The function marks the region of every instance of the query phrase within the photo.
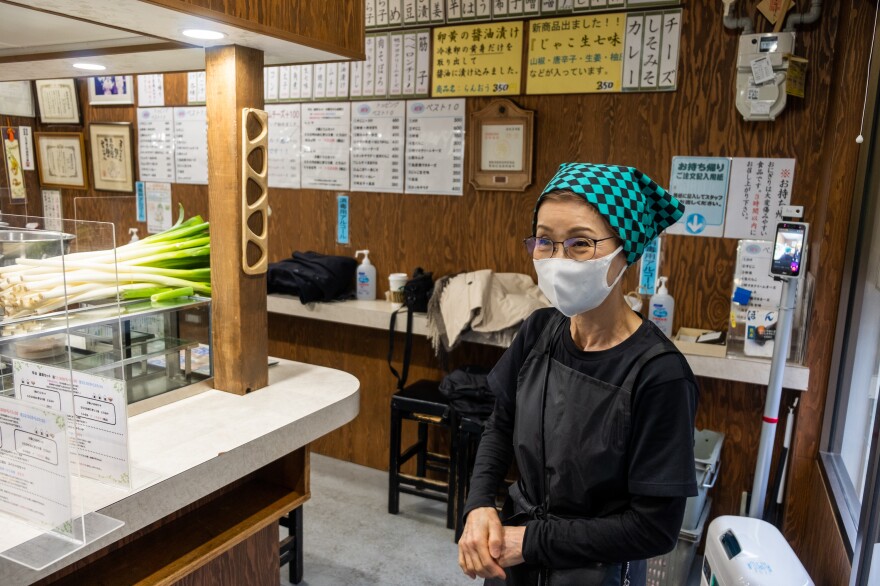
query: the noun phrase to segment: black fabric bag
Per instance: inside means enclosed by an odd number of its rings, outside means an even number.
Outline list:
[[[460,415],[477,419],[484,420],[493,412],[495,397],[488,384],[488,370],[483,367],[474,365],[467,365],[454,370],[444,377],[439,386],[439,391],[449,399],[450,404]]]
[[[431,272],[426,272],[419,266],[415,270],[411,279],[407,281],[404,287],[404,303],[402,307],[394,311],[391,315],[389,329],[389,343],[388,362],[391,372],[398,381],[397,388],[402,391],[406,383],[412,348],[412,332],[413,312],[419,312],[423,313],[427,311],[428,302],[433,292],[434,283]],[[407,320],[403,364],[400,374],[394,367],[392,362],[394,347],[394,340],[397,312],[407,308]]]
[[[281,293],[299,296],[302,303],[350,299],[354,297],[354,283],[357,261],[350,257],[326,255],[310,252],[293,252],[291,258],[275,263],[270,263],[267,272],[267,293]]]
[[[404,287],[404,305],[412,312],[418,312],[423,313],[427,312],[428,302],[432,294],[434,286],[434,281],[430,272],[426,272],[420,267],[415,269],[413,277],[407,281]]]

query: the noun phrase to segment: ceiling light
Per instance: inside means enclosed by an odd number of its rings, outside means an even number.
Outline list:
[[[207,30],[201,29],[188,29],[182,31],[182,34],[187,37],[201,40],[216,40],[224,38],[226,34],[216,31]]]
[[[97,71],[102,71],[106,69],[106,67],[102,65],[98,64],[88,63],[74,63],[72,67],[84,70]]]

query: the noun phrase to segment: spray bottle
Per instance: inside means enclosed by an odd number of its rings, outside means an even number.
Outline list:
[[[666,285],[668,277],[662,275],[658,280],[659,285],[656,293],[650,298],[649,306],[648,317],[668,338],[672,339],[673,335],[674,303],[674,299],[668,292]]]
[[[376,300],[376,269],[369,260],[369,250],[360,250],[356,252],[356,260],[359,255],[364,255],[363,261],[358,266],[356,272],[356,298],[359,300]]]

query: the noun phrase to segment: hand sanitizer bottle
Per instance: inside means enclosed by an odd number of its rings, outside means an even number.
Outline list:
[[[648,310],[648,317],[668,338],[672,339],[673,335],[674,301],[673,297],[669,294],[666,285],[668,277],[662,276],[658,278],[659,285],[657,291],[650,299]]]
[[[356,258],[360,255],[364,256],[363,261],[358,266],[356,272],[356,300],[376,300],[376,269],[369,260],[369,250],[360,250],[356,252]]]

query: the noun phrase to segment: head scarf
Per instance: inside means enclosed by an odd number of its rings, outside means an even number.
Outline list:
[[[622,241],[627,264],[631,265],[641,257],[646,246],[667,227],[675,223],[684,214],[684,206],[673,196],[636,168],[622,166],[584,163],[564,163],[543,190],[536,203],[532,226],[533,235],[536,229],[538,209],[545,195],[553,192],[566,191],[582,196],[589,203],[605,218]]]

